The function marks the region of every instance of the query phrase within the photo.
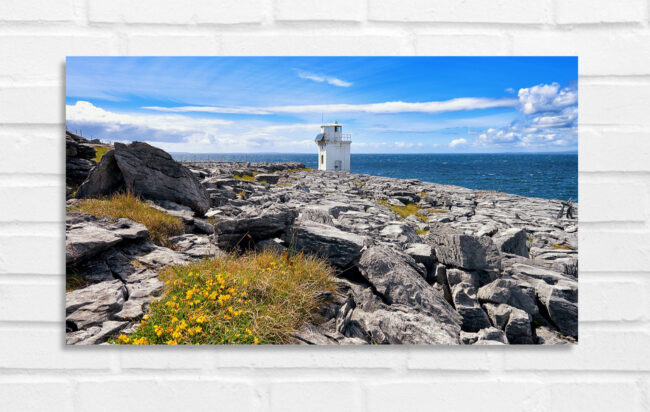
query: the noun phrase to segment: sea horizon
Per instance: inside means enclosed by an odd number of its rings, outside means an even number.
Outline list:
[[[351,173],[406,179],[416,179],[427,182],[459,186],[477,190],[491,190],[529,197],[578,201],[578,152],[522,153],[407,153],[401,154],[351,153]],[[296,161],[314,169],[318,169],[316,153],[193,153],[171,152],[172,157],[179,161],[230,161],[253,162],[283,162]],[[450,163],[450,158],[457,159]]]

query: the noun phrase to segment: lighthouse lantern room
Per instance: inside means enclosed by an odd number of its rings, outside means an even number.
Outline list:
[[[333,124],[325,124],[321,125],[321,133],[317,135],[315,140],[318,146],[318,170],[329,171],[350,171],[350,156],[351,134],[342,134],[342,126],[335,121]]]

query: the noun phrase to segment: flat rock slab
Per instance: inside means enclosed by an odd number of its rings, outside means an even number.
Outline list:
[[[297,250],[323,257],[332,264],[341,267],[345,267],[358,259],[364,246],[364,240],[362,237],[352,233],[343,231],[331,226],[312,222],[306,222],[300,225],[293,225],[288,232],[284,234],[282,238],[285,243]]]
[[[281,205],[276,205],[263,209],[257,209],[237,216],[232,218],[224,218],[218,219],[214,226],[217,237],[217,243],[219,247],[229,250],[241,246],[248,246],[262,240],[276,237],[285,232],[294,221],[298,214],[297,210],[292,207]]]
[[[101,282],[81,289],[66,293],[66,322],[74,324],[77,329],[84,329],[92,326],[101,324],[106,321],[110,320],[111,316],[121,310],[128,295],[126,289],[121,281],[117,280]]]
[[[72,213],[66,214],[66,263],[68,264],[81,262],[87,260],[112,247],[124,240],[143,240],[147,238],[149,234],[145,226],[128,219],[101,219],[88,214]]]

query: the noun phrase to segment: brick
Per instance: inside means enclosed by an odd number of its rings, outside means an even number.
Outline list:
[[[64,187],[61,185],[45,187],[2,187],[2,183],[0,183],[0,202],[4,203],[3,213],[0,216],[0,222],[7,221],[46,222],[58,222],[62,221],[65,211],[65,200]],[[43,202],[47,200],[49,207],[43,207]]]
[[[194,0],[190,2],[172,2],[162,3],[157,0],[143,0],[134,3],[128,0],[118,0],[108,3],[102,0],[89,0],[89,21],[94,22],[112,22],[166,24],[182,24],[203,23],[226,24],[257,23],[263,21],[265,10],[265,0],[224,0],[217,2],[209,0]]]
[[[262,35],[250,34],[225,34],[221,36],[221,53],[225,55],[287,55],[290,49],[292,55],[379,55],[412,54],[410,44],[407,38],[397,36],[368,34],[370,35],[290,35],[284,34]]]
[[[7,35],[0,36],[0,50],[3,54],[13,56],[0,66],[0,76],[11,76],[16,79],[54,80],[60,81],[63,77],[63,72],[66,56],[81,55],[100,55],[115,54],[116,50],[114,37],[107,35],[97,36],[81,35],[21,35],[17,36]]]
[[[586,83],[582,80],[579,89],[580,97],[579,120],[580,124],[593,125],[591,124],[623,125],[630,126],[635,125],[650,126],[650,118],[645,107],[646,102],[650,101],[650,83],[621,82],[601,83]]]
[[[52,86],[30,86],[24,87],[4,88],[0,89],[0,123],[62,123],[64,119],[63,103],[64,101],[64,93],[62,87]]]
[[[555,382],[549,385],[550,402],[547,406],[549,410],[585,411],[592,410],[611,411],[615,410],[636,411],[641,411],[645,410],[642,404],[641,396],[636,383],[632,381],[622,382],[596,382],[585,380],[578,382]]]
[[[594,280],[600,277],[589,273],[581,275],[579,283],[579,315],[580,321],[596,322],[601,321],[635,321],[648,319],[650,315],[648,304],[647,287],[645,283],[636,281],[622,281],[617,279],[621,274],[616,274],[605,280]]]
[[[309,405],[309,410],[314,412],[323,411],[331,411],[344,410],[355,411],[362,410],[362,394],[358,382],[329,382],[325,381],[311,382],[295,382],[289,382],[275,383],[270,385],[270,397],[271,411],[286,412],[297,411],[305,411],[307,405]]]
[[[513,46],[512,53],[516,55],[529,55],[533,56],[544,55],[556,56],[561,55],[579,56],[579,67],[580,75],[645,75],[650,74],[650,50],[646,46],[650,41],[650,34],[641,31],[621,30],[608,30],[604,31],[577,29],[573,31],[535,31],[525,30],[508,32],[512,35]],[[567,4],[573,2],[561,2]]]
[[[580,136],[580,149],[579,170],[590,172],[645,172],[650,171],[650,135],[650,131],[606,130],[582,127],[579,132]]]
[[[359,0],[333,0],[325,2],[318,0],[304,0],[298,8],[294,0],[275,0],[275,17],[276,21],[359,21],[363,20],[365,11],[365,1]]]
[[[514,381],[497,380],[485,382],[452,378],[453,379],[427,381],[422,378],[415,381],[397,381],[378,384],[368,384],[366,389],[367,397],[367,409],[375,412],[403,410],[430,412],[435,404],[435,410],[472,411],[491,409],[498,404],[498,411],[518,411],[538,408],[548,402],[543,382],[539,381],[526,382],[521,379]]]
[[[57,411],[73,411],[73,392],[71,384],[64,382],[45,382],[23,380],[16,382],[4,382],[0,381],[0,399],[2,399],[2,409],[8,411],[21,411],[23,412],[52,410],[54,405]]]
[[[120,367],[125,370],[131,369],[146,370],[199,370],[209,368],[214,363],[212,359],[214,355],[211,347],[209,351],[197,347],[191,348],[186,348],[186,350],[163,350],[159,347],[143,347],[136,351],[120,351]]]
[[[284,346],[280,347],[263,346],[259,347],[236,347],[224,348],[218,351],[216,364],[217,368],[236,368],[241,367],[263,369],[310,368],[340,369],[359,368],[377,369],[382,368],[394,368],[405,364],[405,351],[398,346],[382,348],[382,356],[378,356],[375,351],[360,351],[354,347],[348,346],[336,347],[324,346],[319,348],[318,355],[314,353],[313,348],[301,346]]]
[[[60,232],[60,236],[14,235],[6,235],[0,236],[0,275],[4,273],[19,274],[45,274],[60,275],[65,273],[65,241],[63,224],[61,224]],[[36,253],[38,253],[38,258],[34,258]]]
[[[408,359],[407,366],[409,369],[438,370],[489,370],[493,368],[501,362],[501,354],[497,352],[475,351],[468,351],[465,347],[449,346],[442,346],[433,351],[427,346],[411,346],[408,351]]]
[[[521,346],[509,352],[504,357],[506,370],[532,371],[549,370],[574,371],[650,371],[650,357],[639,355],[646,352],[650,337],[649,333],[638,331],[627,331],[616,328],[609,330],[595,324],[588,324],[580,323],[579,343],[570,347],[559,348],[540,352],[540,347],[528,346]]]
[[[137,405],[148,410],[165,411],[214,410],[224,411],[233,410],[255,410],[256,400],[254,392],[251,385],[245,383],[220,381],[213,378],[200,377],[183,379],[173,378],[163,379],[154,377],[137,379],[121,377],[117,379],[107,379],[101,378],[95,381],[80,381],[77,385],[77,393],[76,400],[79,410],[106,411],[113,412],[116,408],[116,394],[119,394],[119,404],[124,405]]]
[[[580,228],[579,236],[580,272],[585,271],[642,271],[647,270],[647,263],[650,258],[650,251],[647,247],[650,241],[650,234],[646,233],[616,231],[597,229],[591,229],[588,225]]]
[[[549,13],[547,1],[521,0],[502,0],[487,2],[479,0],[471,0],[460,3],[440,0],[369,0],[368,10],[369,20],[404,22],[451,22],[474,23],[514,23],[523,24],[528,23],[539,24],[547,22]]]
[[[211,35],[198,35],[194,36],[182,35],[146,35],[130,35],[127,40],[128,53],[131,55],[169,55],[180,56],[213,55],[218,52],[217,41],[215,37]]]
[[[108,369],[110,365],[110,353],[106,350],[87,350],[88,348],[70,346],[66,348],[64,334],[65,328],[64,323],[60,322],[46,328],[32,328],[17,326],[0,328],[0,369],[37,369],[41,370],[64,369],[72,370],[76,369],[87,370]],[[58,310],[62,312],[63,308],[61,304]]]
[[[648,190],[647,185],[638,178],[608,178],[587,176],[580,179],[579,185],[580,207],[580,222],[610,222],[614,221],[631,222],[644,222],[647,218],[646,211],[648,207],[647,194]]]
[[[448,35],[446,34],[418,34],[415,38],[415,50],[417,55],[443,55],[447,56],[488,55],[500,55],[508,53],[508,40],[505,36],[499,35],[469,34]]]
[[[9,21],[69,21],[75,19],[74,4],[74,0],[63,0],[55,2],[48,0],[3,0],[0,4],[0,20]]]
[[[0,283],[0,321],[54,321],[59,322],[63,329],[63,322],[64,292],[65,288],[64,283],[64,278],[60,276],[60,279],[39,283],[24,283],[20,284]],[[0,280],[3,278],[0,274]]]
[[[64,160],[65,154],[64,150],[65,145],[63,137],[63,131],[60,125],[55,126],[35,127],[26,126],[0,127],[0,143],[4,149],[0,151],[0,173],[26,172],[32,174],[57,174],[61,175],[65,173]],[[29,153],[29,163],[26,163],[24,154]],[[65,181],[62,176],[61,182]]]
[[[569,1],[555,0],[554,7],[555,21],[560,24],[604,23],[615,23],[642,22],[646,20],[645,0],[625,0],[614,2],[606,0],[575,0]]]

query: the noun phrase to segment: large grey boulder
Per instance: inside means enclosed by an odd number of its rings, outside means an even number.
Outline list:
[[[491,326],[488,316],[482,308],[476,296],[477,291],[471,284],[465,283],[458,283],[452,289],[452,299],[457,312],[460,314],[463,320],[462,325],[462,330],[470,332],[476,332],[480,330]]]
[[[91,170],[95,167],[96,163],[90,160],[79,158],[66,158],[66,185],[73,186],[81,184],[88,176]]]
[[[364,244],[364,240],[361,236],[348,232],[343,231],[331,226],[312,222],[305,222],[301,224],[292,226],[281,238],[291,248],[323,257],[336,266],[343,267],[347,266],[358,259]]]
[[[422,277],[414,267],[416,262],[407,255],[384,246],[376,246],[368,249],[363,253],[357,266],[364,277],[384,299],[387,304],[401,304],[415,311],[425,313],[444,323],[456,325],[460,325],[462,320],[447,301],[432,288]]]
[[[99,166],[94,169],[88,178],[81,186],[76,197],[93,197],[112,194],[116,191],[125,189],[145,198],[155,200],[166,200],[190,207],[194,211],[202,215],[210,208],[210,197],[194,175],[184,166],[173,160],[169,154],[162,150],[141,142],[134,142],[128,145],[120,143],[115,143],[115,148],[103,156]],[[120,177],[123,182],[122,187]]]
[[[478,298],[482,303],[506,304],[522,310],[534,317],[539,316],[539,310],[535,302],[535,293],[534,289],[521,285],[516,281],[502,278],[494,281],[482,287],[478,291]]]
[[[383,344],[459,344],[459,331],[456,325],[444,323],[432,316],[422,313],[413,311],[402,305],[389,305],[390,309],[384,308],[370,312],[360,309],[353,309],[350,319],[351,324],[359,325],[357,330],[365,331],[365,337],[370,343]]]
[[[540,281],[535,288],[539,300],[544,306],[552,322],[564,335],[578,338],[578,329],[577,282],[572,282],[568,281],[560,282],[556,285],[548,285]]]
[[[501,258],[498,250],[489,237],[479,237],[466,234],[438,223],[431,223],[429,232],[425,237],[425,242],[431,245],[434,249],[438,260],[446,265],[450,265],[466,269],[501,269]]]
[[[115,150],[111,149],[105,153],[100,162],[81,185],[77,191],[76,196],[78,198],[98,197],[111,194],[126,189],[124,179],[115,159]]]
[[[533,341],[531,325],[531,318],[529,314],[522,310],[506,304],[498,304],[485,303],[484,307],[492,324],[499,329],[504,330],[509,342],[517,344],[530,344],[534,343]]]
[[[498,234],[492,238],[495,244],[501,252],[513,254],[529,258],[527,243],[527,235],[525,229],[516,228],[512,228]]]
[[[292,225],[298,214],[297,210],[292,207],[279,204],[263,209],[257,209],[246,212],[231,218],[222,218],[217,220],[214,226],[218,246],[225,249],[232,249],[239,246],[248,246],[262,240],[276,237],[282,234]]]

